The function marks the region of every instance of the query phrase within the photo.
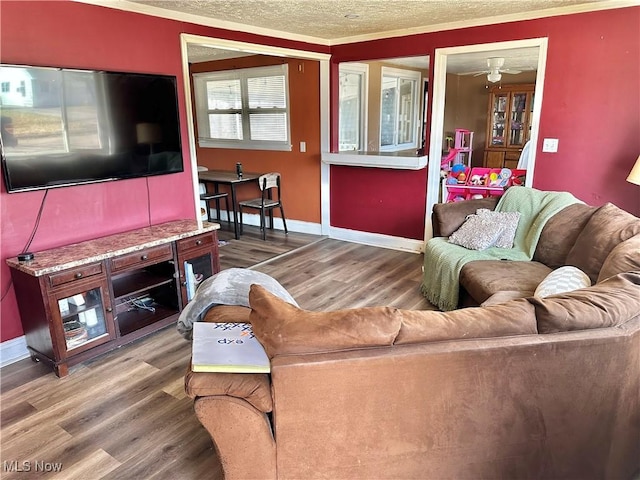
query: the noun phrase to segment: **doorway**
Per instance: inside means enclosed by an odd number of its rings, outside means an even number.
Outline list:
[[[434,205],[440,201],[440,169],[445,133],[445,100],[447,84],[447,73],[458,69],[461,59],[469,60],[475,58],[485,59],[494,56],[507,57],[510,51],[533,48],[537,49],[535,85],[530,138],[532,153],[528,162],[528,170],[525,185],[532,186],[535,163],[535,152],[538,141],[539,122],[541,109],[547,50],[547,38],[542,38],[515,41],[473,45],[436,49],[434,59],[434,78],[430,144],[428,169],[427,198],[425,225],[425,241],[432,237],[431,213]]]

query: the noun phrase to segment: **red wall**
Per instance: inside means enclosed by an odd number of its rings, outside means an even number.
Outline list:
[[[332,47],[334,70],[336,62],[416,55],[434,55],[436,48],[543,37],[548,37],[548,52],[539,138],[559,138],[559,148],[556,154],[537,152],[534,187],[543,190],[567,190],[588,204],[596,205],[611,202],[636,215],[640,215],[640,188],[625,181],[640,150],[640,7],[620,9],[411,36]],[[424,225],[426,176],[424,171],[407,172],[334,166],[331,170],[331,221],[333,226],[418,239],[422,239]],[[337,132],[337,111],[332,113],[332,132],[334,140]],[[332,98],[337,90],[332,83]]]
[[[0,61],[4,63],[171,74],[178,77],[179,101],[186,172],[149,178],[147,195],[147,180],[139,179],[54,189],[49,192],[39,228],[29,250],[36,251],[123,231],[180,218],[195,218],[193,193],[192,189],[180,47],[180,32],[327,53],[328,47],[311,46],[305,43],[270,39],[266,37],[203,27],[101,7],[66,1],[4,1],[0,2]],[[1,214],[0,291],[7,294],[1,304],[0,319],[0,342],[20,336],[23,332],[5,259],[20,253],[29,240],[44,191],[7,194],[3,184],[0,192]]]

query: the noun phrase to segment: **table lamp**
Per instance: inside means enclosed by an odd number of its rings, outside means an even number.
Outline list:
[[[640,157],[639,155],[630,173],[627,178],[627,181],[634,184],[639,185],[640,185]]]
[[[151,123],[136,123],[136,129],[137,143],[140,145],[148,145],[150,154],[154,153],[153,149],[154,145],[160,143],[162,140],[161,128],[159,124]]]

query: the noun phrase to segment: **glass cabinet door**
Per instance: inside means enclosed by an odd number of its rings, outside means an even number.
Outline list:
[[[193,297],[197,289],[202,282],[213,275],[212,256],[210,252],[205,253],[205,254],[185,260],[184,263],[186,290],[186,302],[190,301]]]
[[[528,113],[526,106],[527,106],[527,93],[519,93],[517,92],[512,95],[511,103],[509,129],[509,146],[523,146],[527,139],[527,125],[528,121],[527,117]]]
[[[57,301],[64,332],[64,338],[67,352],[89,345],[93,346],[106,341],[110,338],[110,334],[106,318],[106,314],[101,285],[92,289],[58,299]]]
[[[503,94],[494,94],[491,121],[491,146],[506,146],[505,132],[507,117],[508,93]]]

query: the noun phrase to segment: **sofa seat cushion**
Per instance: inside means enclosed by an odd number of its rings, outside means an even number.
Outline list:
[[[225,373],[203,372],[193,372],[190,365],[185,376],[185,392],[191,398],[210,396],[230,396],[246,400],[257,409],[263,412],[270,412],[273,408],[269,375],[264,373]]]
[[[402,320],[400,331],[394,343],[396,345],[462,339],[499,337],[504,336],[533,334],[537,333],[535,310],[531,304],[523,297],[506,303],[484,307],[477,307],[467,308],[446,312],[433,311],[399,310]]]
[[[539,333],[547,333],[608,327],[620,325],[631,319],[640,315],[640,272],[629,272],[616,275],[590,287],[544,298],[530,297],[526,300],[534,304]]]
[[[640,271],[640,233],[619,244],[613,249],[606,259],[602,267],[598,276],[598,282],[620,273],[634,271]]]
[[[497,292],[506,290],[526,292],[531,295],[538,285],[552,270],[541,263],[533,261],[517,261],[483,260],[466,263],[460,273],[460,283],[479,305]]]
[[[576,266],[588,275],[593,283],[597,282],[600,270],[611,251],[619,244],[640,233],[640,219],[610,203],[608,203],[601,207],[593,214],[576,240],[566,259],[566,264]]]
[[[389,307],[356,308],[326,312],[314,312],[301,309],[280,299],[259,285],[255,284],[250,288],[249,299],[252,310],[250,316],[253,332],[263,346],[270,359],[279,354],[295,354],[315,352],[324,352],[378,346],[391,346],[400,328],[401,319],[397,314],[397,309]]]

